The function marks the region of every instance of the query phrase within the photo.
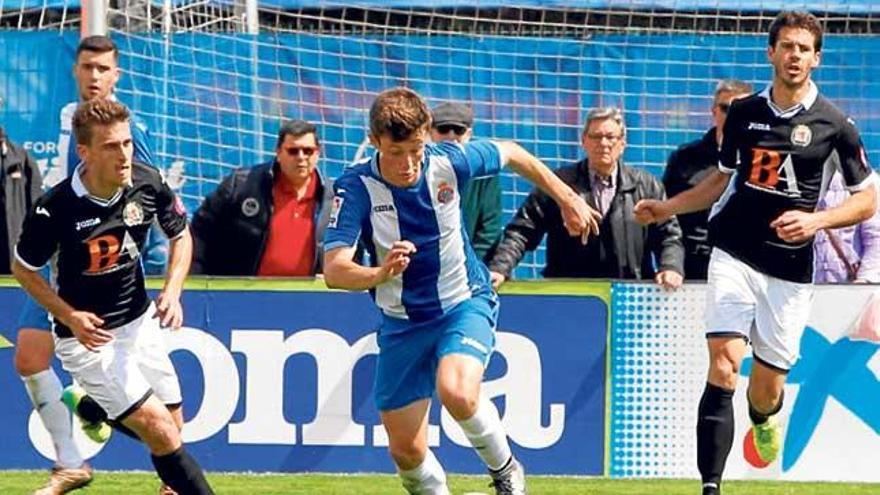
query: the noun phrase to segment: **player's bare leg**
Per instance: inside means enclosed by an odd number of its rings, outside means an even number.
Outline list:
[[[747,350],[744,337],[737,335],[716,335],[707,338],[709,354],[709,367],[706,387],[699,403],[697,430],[697,461],[702,480],[704,495],[714,495],[720,493],[721,479],[726,461],[734,441],[734,413],[732,400],[737,382],[741,364]]]
[[[177,404],[173,405],[166,405],[169,411],[175,424],[181,433],[184,423],[182,408],[182,404]],[[159,490],[159,495],[179,495],[172,488],[163,482]]]
[[[183,445],[179,428],[168,408],[152,395],[137,409],[121,421],[123,425],[135,432],[149,448],[154,466],[163,482],[179,493],[192,494],[213,494],[198,463],[188,454]]]
[[[526,493],[523,467],[513,456],[497,410],[492,402],[479,396],[483,375],[483,364],[473,356],[462,354],[449,354],[440,360],[437,375],[437,392],[442,403],[461,427],[478,454],[487,466],[493,479],[493,484],[498,494],[522,494]]]
[[[57,463],[53,468],[48,483],[36,494],[55,494],[64,493],[86,485],[92,480],[92,470],[82,457],[73,439],[70,415],[61,400],[62,389],[60,380],[51,366],[51,361],[54,355],[54,344],[52,334],[48,331],[31,328],[21,328],[18,333],[15,350],[14,362],[16,370],[22,378],[30,398],[56,448]]]
[[[427,445],[428,414],[430,406],[430,399],[422,399],[401,408],[379,413],[389,438],[389,451],[397,467],[403,486],[410,494],[429,495],[448,495],[449,491],[446,484],[446,476],[442,467]]]

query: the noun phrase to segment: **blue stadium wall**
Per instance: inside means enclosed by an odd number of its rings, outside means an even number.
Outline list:
[[[650,284],[568,281],[511,283],[503,290],[497,349],[488,367],[483,390],[498,406],[515,452],[533,474],[602,475],[621,477],[697,478],[694,435],[696,406],[705,383],[706,357],[702,318],[706,286],[695,283],[671,294]],[[366,294],[328,291],[318,282],[304,282],[191,279],[184,297],[186,328],[167,336],[184,391],[185,441],[208,470],[274,472],[394,472],[371,396],[377,349],[373,332],[379,318]],[[880,444],[880,339],[858,331],[859,315],[870,299],[880,297],[874,286],[819,287],[807,327],[800,343],[800,356],[786,384],[784,449],[780,461],[760,471],[745,463],[741,441],[749,424],[745,395],[752,358],[745,359],[735,401],[737,437],[726,471],[730,478],[880,482],[875,460]],[[12,367],[13,349],[0,337],[0,389],[6,394],[0,413],[0,445],[14,447],[0,449],[0,469],[44,468],[52,454],[52,446]],[[478,473],[483,471],[457,425],[435,404],[430,417],[429,443],[451,472]],[[118,433],[105,447],[92,443],[76,430],[82,451],[101,469],[151,469],[142,448]],[[23,294],[10,279],[0,279],[0,331],[11,339]]]

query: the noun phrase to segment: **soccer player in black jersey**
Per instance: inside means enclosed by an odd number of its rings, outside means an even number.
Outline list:
[[[710,259],[706,320],[710,360],[707,384],[699,405],[697,431],[698,465],[702,478],[704,495],[720,494],[721,475],[734,438],[733,396],[739,368],[750,341],[754,359],[747,394],[752,425],[743,445],[753,465],[764,466],[775,460],[782,445],[781,430],[776,415],[783,405],[783,388],[788,371],[797,359],[800,338],[807,321],[812,295],[812,240],[818,229],[848,226],[869,218],[877,208],[875,180],[854,123],[819,93],[810,73],[820,64],[823,31],[814,15],[798,12],[782,12],[770,26],[768,56],[774,70],[773,82],[763,91],[733,103],[724,128],[719,168],[694,188],[665,201],[645,200],[636,205],[637,218],[646,223],[661,221],[673,215],[704,209],[716,201],[710,217],[710,240],[714,247]],[[852,195],[839,207],[820,212],[814,211],[835,167],[839,168]]]
[[[73,115],[73,129],[77,139],[77,151],[83,162],[70,176],[39,199],[27,217],[16,249],[13,274],[29,294],[50,311],[54,319],[55,351],[63,365],[113,421],[135,433],[149,448],[155,468],[163,482],[182,495],[212,493],[197,462],[185,451],[176,421],[182,420],[180,386],[162,340],[160,325],[177,329],[182,324],[183,314],[179,299],[190,264],[192,243],[182,205],[156,169],[132,160],[133,147],[128,110],[121,104],[103,98],[81,104]],[[164,287],[154,303],[147,298],[140,258],[149,228],[155,218],[170,240],[169,264]],[[37,271],[57,255],[57,294]]]

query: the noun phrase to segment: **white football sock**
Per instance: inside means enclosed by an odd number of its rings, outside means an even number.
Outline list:
[[[446,484],[446,476],[442,467],[430,449],[428,449],[425,458],[421,464],[415,468],[408,470],[400,470],[398,467],[398,473],[402,481],[403,486],[410,494],[427,495],[448,495],[449,491]]]
[[[512,455],[506,434],[502,425],[500,417],[496,407],[491,401],[482,397],[477,411],[471,418],[458,422],[470,442],[489,469],[496,470],[501,469],[510,459]]]
[[[80,468],[84,461],[72,437],[71,415],[61,400],[62,390],[61,382],[54,370],[50,368],[29,376],[22,377],[29,396],[52,440],[57,454],[57,464],[64,468]]]

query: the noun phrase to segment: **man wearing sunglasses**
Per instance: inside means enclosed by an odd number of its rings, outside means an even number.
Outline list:
[[[705,133],[702,138],[682,145],[669,156],[663,178],[663,182],[668,196],[674,196],[695,186],[717,167],[723,127],[732,101],[749,95],[752,91],[752,85],[738,80],[729,79],[719,81],[716,87],[711,110],[714,126]],[[682,230],[682,240],[685,248],[684,275],[687,280],[706,280],[711,247],[708,241],[708,223],[709,209],[677,216]]]
[[[502,219],[500,176],[494,175],[489,177],[474,179],[468,185],[466,193],[462,196],[462,206],[467,233],[476,254],[480,259],[488,262],[492,250],[500,238],[503,226]],[[474,114],[472,109],[460,103],[448,102],[439,105],[433,109],[431,136],[433,142],[453,141],[463,144],[469,143],[473,133]]]
[[[284,123],[279,131],[273,160],[253,167],[244,167],[227,176],[216,190],[207,197],[194,215],[192,225],[195,243],[191,274],[238,276],[312,276],[321,271],[323,232],[329,219],[333,195],[331,181],[323,179],[317,168],[321,147],[315,125],[302,120],[293,120]]]

